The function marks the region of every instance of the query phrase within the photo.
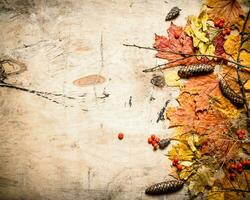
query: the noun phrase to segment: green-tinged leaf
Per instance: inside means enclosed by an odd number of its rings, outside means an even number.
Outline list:
[[[188,179],[191,175],[195,173],[195,171],[192,166],[190,167],[185,167],[179,174],[179,178],[182,180],[188,180]]]
[[[205,188],[205,187],[210,186],[210,187],[213,186],[215,179],[216,178],[212,177],[212,172],[211,174],[210,168],[203,166],[202,167],[198,169],[196,175],[193,176],[188,188],[189,188],[191,194],[194,195],[198,195],[200,193],[204,192]]]

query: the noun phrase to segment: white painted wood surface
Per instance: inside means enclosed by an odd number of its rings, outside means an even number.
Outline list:
[[[54,92],[77,97],[74,101],[59,97],[56,99],[63,104],[71,107],[65,107],[29,93],[6,88],[0,88],[0,120],[0,199],[22,200],[45,199],[64,199],[68,200],[83,199],[185,199],[184,191],[172,195],[152,198],[144,195],[144,189],[149,185],[170,178],[167,173],[170,163],[164,155],[168,151],[161,151],[153,152],[151,147],[147,143],[147,138],[152,132],[164,138],[170,134],[172,130],[167,130],[168,124],[164,122],[156,123],[157,114],[167,99],[174,99],[177,94],[173,88],[156,89],[150,84],[151,74],[143,74],[141,70],[162,62],[154,58],[154,52],[124,47],[123,43],[134,43],[146,46],[152,46],[154,39],[154,33],[165,34],[169,24],[164,21],[166,14],[174,5],[182,9],[181,16],[173,22],[179,25],[184,25],[187,15],[199,13],[201,1],[197,0],[164,1],[148,0],[74,0],[69,1],[63,0],[36,0],[32,1],[2,0],[0,15],[0,51],[2,55],[6,55],[25,63],[27,67],[27,71],[15,76],[8,77],[8,82],[20,86],[41,91]],[[106,82],[100,85],[85,87],[76,87],[72,82],[77,79],[90,74],[100,74],[106,78]],[[120,142],[117,137],[118,132],[123,132],[126,137]],[[103,91],[111,95],[102,100]],[[129,106],[130,95],[132,99],[132,107]],[[151,96],[155,98],[154,102],[149,100]],[[86,97],[78,97],[85,93]]]

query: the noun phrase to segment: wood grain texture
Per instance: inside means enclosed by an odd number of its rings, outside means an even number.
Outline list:
[[[20,74],[10,76],[6,81],[12,84],[30,89],[46,92],[63,94],[75,98],[71,99],[60,96],[53,96],[58,104],[30,93],[9,88],[0,88],[0,200],[63,199],[67,200],[80,199],[110,199],[114,200],[139,199],[152,199],[144,195],[145,188],[155,182],[162,181],[167,178],[167,169],[169,165],[163,152],[153,152],[146,142],[148,135],[154,133],[164,138],[172,132],[167,129],[168,124],[162,121],[156,123],[158,113],[165,104],[166,99],[174,99],[178,93],[172,88],[156,89],[150,82],[152,75],[142,73],[142,70],[156,64],[153,52],[127,48],[121,44],[128,42],[149,46],[153,44],[154,33],[165,34],[166,29],[169,24],[164,21],[166,13],[172,6],[179,6],[182,10],[181,16],[174,21],[179,25],[184,24],[186,15],[199,13],[200,1],[192,1],[192,7],[189,0],[176,1],[134,0],[77,0],[73,1],[63,0],[27,0],[23,1],[13,0],[0,1],[0,43],[1,55],[8,56],[26,65],[28,69]],[[105,77],[106,81],[99,85],[83,87],[78,87],[73,84],[74,80],[90,74],[96,74]],[[166,197],[160,197],[157,199],[184,199],[182,192]],[[117,141],[117,132],[122,132],[126,135],[123,141]]]

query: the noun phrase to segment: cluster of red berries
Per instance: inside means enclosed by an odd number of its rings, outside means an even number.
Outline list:
[[[214,26],[216,27],[223,28],[224,27],[225,19],[224,18],[220,18],[214,21]]]
[[[154,150],[157,150],[159,146],[160,138],[158,137],[154,134],[152,134],[151,137],[148,138],[148,143],[152,145]]]
[[[236,132],[236,135],[239,137],[237,138],[241,140],[245,139],[247,132],[247,131],[242,129],[238,129]]]
[[[176,167],[178,171],[182,171],[183,167],[180,163],[179,165],[179,159],[176,157],[175,157],[172,162],[172,165]]]
[[[246,170],[250,169],[250,160],[244,160],[246,161],[234,162],[229,165],[228,173],[229,172],[230,179],[233,180],[235,179],[237,173],[240,174],[244,171],[242,170]]]
[[[224,18],[220,18],[214,21],[214,26],[222,29],[224,26],[225,20]],[[222,33],[225,37],[225,35],[230,35],[231,31],[232,30],[228,27],[226,28],[224,28],[224,31],[223,29]]]

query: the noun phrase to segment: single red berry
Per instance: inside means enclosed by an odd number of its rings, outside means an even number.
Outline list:
[[[224,36],[228,34],[227,33],[226,30],[223,30],[222,33]]]
[[[175,166],[177,166],[178,163],[177,163],[173,161],[172,160],[172,165]]]
[[[242,173],[243,172],[243,168],[239,168],[238,170],[237,168],[238,173]]]
[[[177,165],[177,170],[180,171],[183,169],[182,165],[180,164]]]
[[[239,169],[243,167],[244,166],[240,163],[237,164],[237,169]]]
[[[218,28],[223,28],[224,27],[224,23],[222,22],[220,22],[218,26],[220,27]]]
[[[118,135],[118,139],[122,140],[124,138],[124,134],[123,133],[119,133]]]
[[[240,134],[239,136],[238,134],[238,139],[242,140],[246,137],[244,135]]]
[[[159,146],[156,142],[153,146],[153,149],[156,150],[157,150]]]
[[[247,162],[245,161],[241,161],[241,163],[243,167],[247,165]]]
[[[220,21],[219,20],[215,20],[214,22],[214,26],[217,27],[219,26]]]
[[[154,146],[158,144],[157,143],[154,139],[151,143],[153,147]]]
[[[155,140],[156,137],[155,134],[152,134],[151,137],[152,140]]]
[[[153,140],[152,141],[151,137],[148,138],[148,143],[151,144]]]
[[[158,137],[156,137],[155,140],[158,144],[160,142],[160,138]]]
[[[238,167],[233,163],[231,163],[230,166],[231,169],[236,169]]]
[[[179,160],[176,156],[173,160],[174,163],[178,163],[179,161]]]
[[[220,18],[219,21],[223,23],[225,22],[225,19],[224,18]]]
[[[235,173],[230,173],[230,179],[233,180],[235,179],[236,175]]]
[[[229,35],[231,33],[231,29],[229,28],[224,29],[226,30],[226,34]]]

